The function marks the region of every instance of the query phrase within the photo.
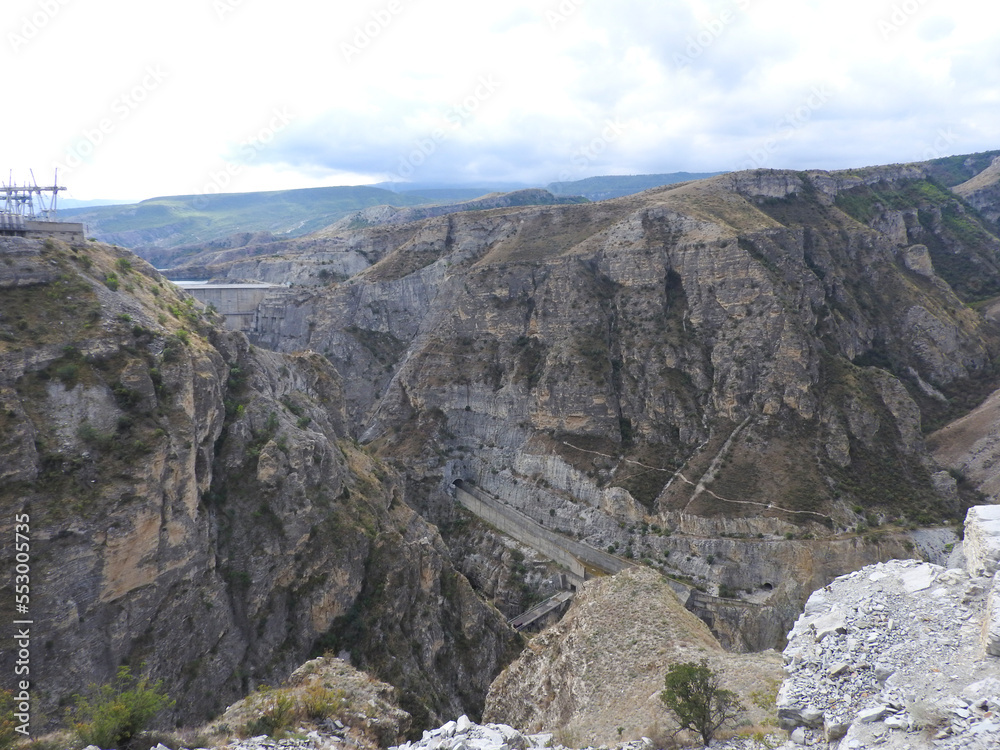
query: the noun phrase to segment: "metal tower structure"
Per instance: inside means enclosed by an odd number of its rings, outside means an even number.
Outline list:
[[[58,193],[67,188],[58,186],[58,169],[56,172],[52,186],[39,187],[31,170],[31,184],[16,185],[13,180],[12,171],[9,182],[0,185],[0,199],[4,202],[0,213],[9,216],[18,216],[23,219],[32,220],[55,221]]]

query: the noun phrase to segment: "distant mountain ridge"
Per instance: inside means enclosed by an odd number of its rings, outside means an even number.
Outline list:
[[[547,187],[505,183],[482,183],[464,186],[444,183],[413,183],[405,190],[405,184],[387,183],[371,186],[341,186],[275,191],[203,195],[162,196],[130,204],[67,207],[60,211],[61,219],[84,222],[89,236],[101,241],[130,248],[157,265],[164,265],[173,254],[162,250],[218,242],[234,234],[267,232],[277,239],[294,238],[315,232],[356,213],[379,206],[387,206],[400,209],[460,204],[499,193],[531,194],[535,191],[546,190],[561,200],[574,195],[596,200],[627,195],[654,187],[700,178],[708,175],[679,172],[673,174],[595,177],[580,181],[553,183]]]
[[[400,225],[433,217],[462,212],[521,206],[551,206],[590,202],[584,197],[556,196],[545,190],[534,188],[505,193],[492,193],[469,201],[398,208],[386,205],[374,206],[350,213],[322,230],[300,237],[277,236],[269,232],[239,232],[214,241],[167,249],[157,252],[155,258],[171,279],[191,279],[208,278],[218,273],[218,265],[257,256],[282,256],[289,253],[298,253],[309,247],[318,250],[331,247],[338,242],[337,235],[359,229],[384,225]],[[149,251],[143,251],[147,258],[153,257]],[[341,273],[344,268],[332,272]]]
[[[605,200],[629,195],[655,188],[677,183],[709,178],[725,173],[723,172],[695,173],[683,172],[674,173],[619,176],[596,176],[575,181],[550,183],[546,188],[555,195],[581,195],[592,201]]]
[[[376,214],[394,223],[482,207],[474,203],[479,200],[496,202],[500,193],[511,196],[505,206],[560,203],[573,196],[592,201],[607,200],[673,184],[708,178],[724,173],[675,172],[658,174],[590,177],[582,180],[550,183],[546,188],[520,186],[514,183],[482,183],[471,185],[440,183],[383,183],[379,186],[326,187],[262,192],[157,197],[134,204],[65,208],[59,212],[61,219],[84,222],[88,236],[101,241],[131,248],[158,267],[175,266],[178,256],[190,256],[204,250],[246,246],[247,235],[257,235],[254,244],[285,241],[312,234],[352,220],[369,226]],[[952,156],[910,165],[946,187],[958,186],[987,170],[1000,150],[970,155]]]
[[[114,206],[129,205],[140,202],[136,200],[116,199],[94,199],[90,200],[69,198],[61,198],[58,202],[61,211],[65,211],[102,206]]]
[[[135,249],[169,248],[217,240],[239,232],[265,232],[292,237],[317,231],[349,214],[367,207],[386,205],[401,207],[472,199],[489,191],[463,190],[437,190],[428,195],[418,191],[404,194],[367,186],[350,187],[329,187],[279,191],[209,195],[170,196],[150,199],[136,204],[69,209],[60,212],[60,218],[86,223],[89,236],[102,241]],[[156,264],[155,253],[143,253]]]

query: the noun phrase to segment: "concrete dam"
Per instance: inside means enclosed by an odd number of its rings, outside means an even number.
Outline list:
[[[179,286],[207,306],[210,305],[225,318],[226,328],[248,332],[254,330],[258,308],[262,301],[269,296],[283,291],[286,287],[269,284],[214,284],[194,281],[172,281],[175,285]]]
[[[536,550],[568,570],[570,583],[575,588],[586,579],[599,575],[612,575],[634,565],[629,561],[574,540],[540,525],[526,515],[506,504],[482,489],[469,485],[462,480],[455,480],[454,485],[456,499],[466,508],[499,530]]]

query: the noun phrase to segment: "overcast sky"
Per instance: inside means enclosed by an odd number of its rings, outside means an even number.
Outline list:
[[[56,165],[70,197],[138,199],[160,195],[276,189],[398,181],[507,181],[540,184],[595,175],[770,168],[849,168],[1000,148],[1000,5],[994,0],[511,0],[380,0],[348,3],[295,0],[4,0],[0,59],[4,72],[0,165],[49,183]]]

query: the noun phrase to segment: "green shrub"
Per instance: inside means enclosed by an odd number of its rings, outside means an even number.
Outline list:
[[[133,410],[142,402],[142,395],[139,391],[129,388],[119,381],[112,386],[112,391],[119,407],[125,410]]]
[[[171,335],[166,340],[163,351],[163,358],[164,362],[172,362],[180,359],[184,345],[189,342],[178,335]]]
[[[70,384],[76,381],[79,375],[80,369],[79,364],[72,362],[58,366],[55,371],[55,376],[64,383]]]
[[[89,446],[104,451],[110,450],[114,447],[115,441],[115,434],[102,431],[85,421],[80,424],[76,431],[76,436]]]
[[[271,736],[279,736],[292,724],[296,716],[296,710],[295,699],[285,691],[262,686],[259,692],[263,699],[262,703],[266,706],[260,716],[245,725],[244,730],[247,736],[257,736],[263,734]]]
[[[344,690],[328,688],[318,684],[309,685],[301,694],[301,710],[306,718],[318,721],[337,715],[345,709],[348,703]]]
[[[102,748],[122,748],[146,728],[155,715],[164,709],[173,707],[174,703],[162,690],[162,681],[151,682],[148,677],[134,678],[128,666],[121,666],[114,680],[103,685],[92,685],[90,696],[75,696],[76,705],[71,717],[72,728],[83,745],[96,745]]]
[[[736,589],[726,584],[719,584],[718,595],[721,598],[734,599],[738,598],[738,593]]]
[[[665,688],[660,698],[677,717],[681,729],[688,729],[698,733],[707,747],[715,734],[725,723],[737,717],[744,709],[735,693],[721,687],[718,675],[709,668],[707,661],[703,659],[700,663],[688,662],[671,665],[665,678]]]
[[[117,291],[119,287],[119,280],[117,275],[113,271],[106,274],[105,280],[105,284],[109,289],[113,291]]]

